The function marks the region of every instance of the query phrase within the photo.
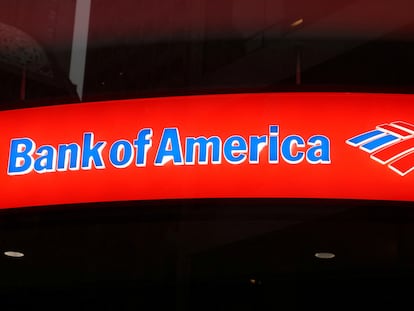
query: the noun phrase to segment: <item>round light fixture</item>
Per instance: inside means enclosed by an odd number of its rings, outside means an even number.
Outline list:
[[[333,259],[335,256],[335,254],[330,252],[317,252],[316,254],[315,252],[315,257],[321,259]]]
[[[4,254],[6,256],[15,258],[19,258],[24,257],[24,253],[16,251],[5,251]]]

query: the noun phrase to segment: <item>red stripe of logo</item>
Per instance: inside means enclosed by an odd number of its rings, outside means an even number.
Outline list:
[[[392,122],[392,125],[395,125],[402,129],[407,130],[411,133],[414,134],[414,125],[411,124],[406,122],[400,121],[395,121],[397,122]]]
[[[413,135],[412,133],[397,127],[396,127],[391,124],[391,125],[388,124],[385,124],[377,126],[378,129],[382,129],[392,133],[399,136],[404,137],[404,138]]]
[[[408,153],[414,150],[414,137],[406,140],[401,141],[388,147],[376,152],[371,155],[371,158],[381,163],[381,164],[385,164],[399,157],[404,154]]]
[[[414,170],[414,152],[411,153],[401,158],[394,162],[389,165],[389,168],[393,170],[402,176],[403,176]]]

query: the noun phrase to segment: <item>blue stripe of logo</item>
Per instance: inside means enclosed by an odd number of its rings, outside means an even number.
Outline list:
[[[386,133],[380,130],[372,130],[374,131],[367,132],[352,138],[347,141],[350,143],[356,145],[358,145],[367,140],[374,137],[384,133]]]
[[[362,146],[361,148],[365,150],[372,151],[379,148],[384,145],[396,140],[399,140],[399,137],[395,136],[390,134],[390,135],[383,136],[379,138],[369,142],[363,145]]]

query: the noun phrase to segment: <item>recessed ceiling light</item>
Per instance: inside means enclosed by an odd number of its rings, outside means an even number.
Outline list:
[[[263,283],[259,280],[253,279],[250,279],[249,282],[253,285],[260,285]]]
[[[291,24],[291,27],[296,27],[302,24],[304,20],[302,19],[304,18],[301,18],[295,21]]]
[[[315,257],[319,258],[320,259],[333,259],[335,256],[335,254],[330,252],[317,252],[316,254],[315,252]]]
[[[5,251],[4,254],[5,255],[9,257],[19,258],[24,257],[24,253],[16,251]]]

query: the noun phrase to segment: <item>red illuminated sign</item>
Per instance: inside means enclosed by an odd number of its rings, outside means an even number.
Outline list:
[[[188,198],[334,198],[414,201],[414,95],[317,93],[266,93],[177,97],[129,100],[44,107],[0,112],[0,181],[2,189],[0,208],[91,202]]]

